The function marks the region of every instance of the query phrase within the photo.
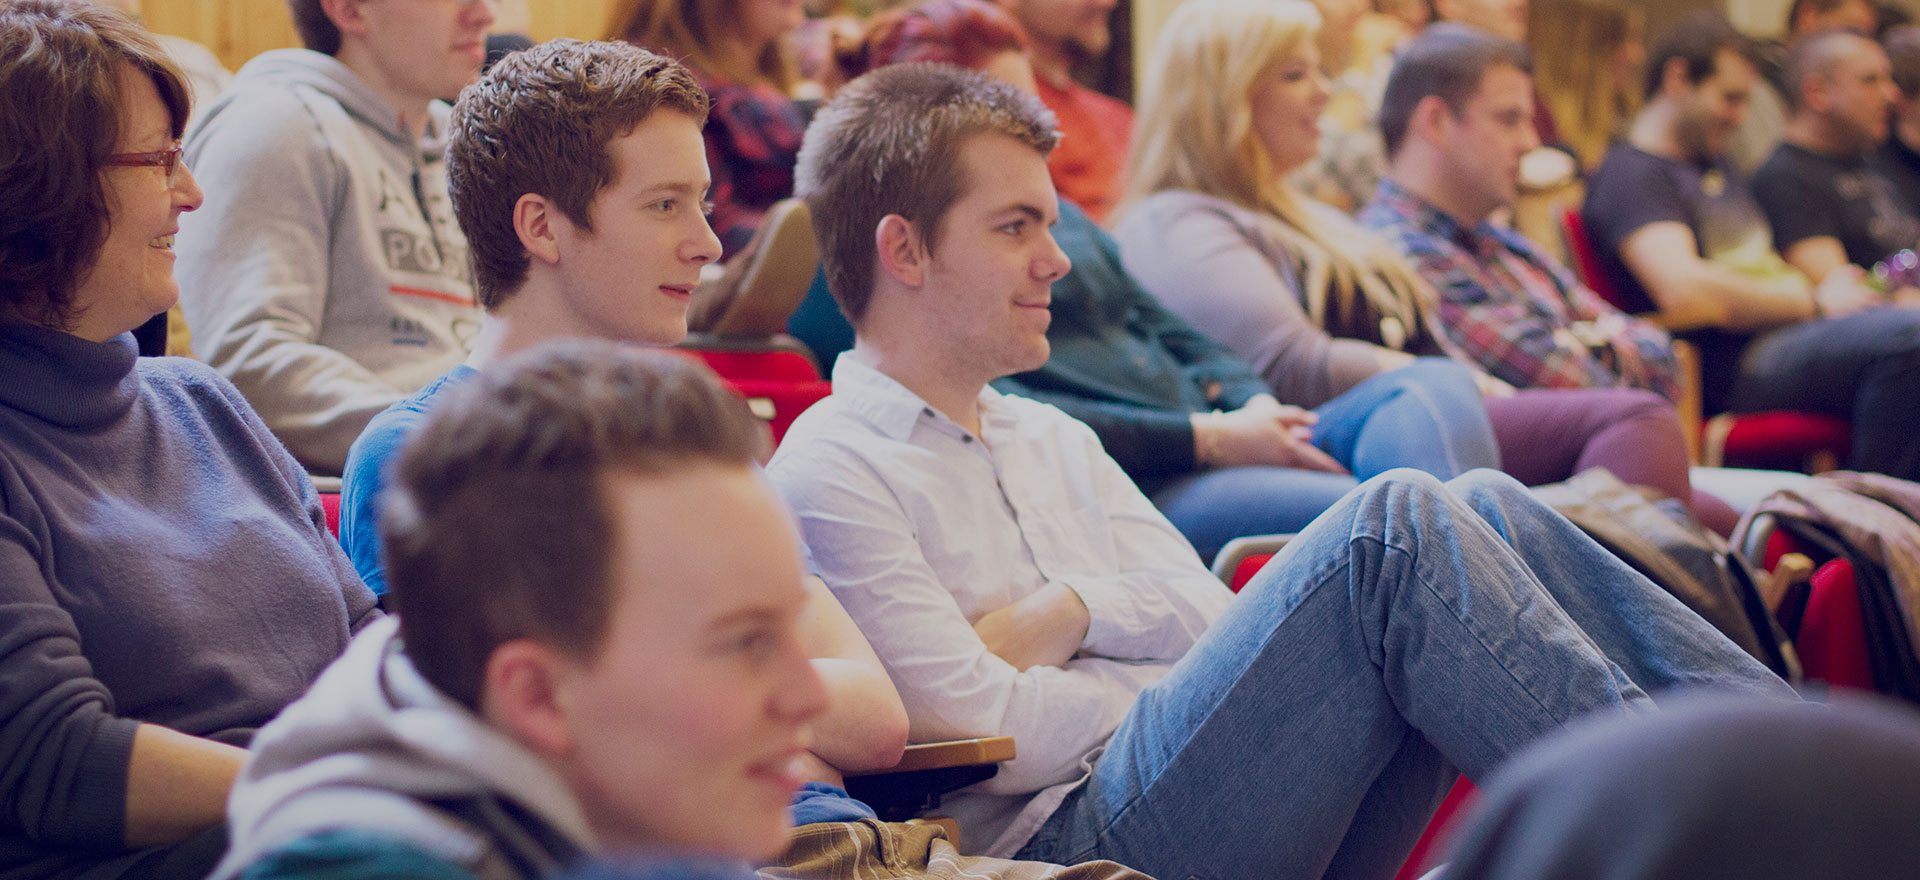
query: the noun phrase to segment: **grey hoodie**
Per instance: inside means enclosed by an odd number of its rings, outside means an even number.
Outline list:
[[[395,838],[485,879],[521,878],[552,871],[574,856],[599,849],[581,808],[564,781],[535,756],[426,683],[399,648],[397,619],[389,616],[366,627],[302,697],[256,734],[250,758],[229,798],[230,847],[212,880],[227,880],[273,850],[323,831],[354,830]]]
[[[300,48],[265,52],[241,68],[231,87],[208,107],[186,138],[185,158],[207,194],[204,207],[181,216],[176,271],[195,352],[235,383],[268,425],[308,469],[338,475],[351,443],[371,417],[464,359],[479,321],[466,249],[449,201],[443,143],[448,107],[435,103],[425,141],[413,143],[395,108],[331,56]]]

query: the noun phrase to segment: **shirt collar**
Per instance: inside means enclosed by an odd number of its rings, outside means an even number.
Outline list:
[[[1376,198],[1425,233],[1451,241],[1470,250],[1477,245],[1477,236],[1450,216],[1391,178],[1380,181]]]
[[[965,430],[896,380],[854,357],[850,350],[839,355],[832,370],[833,393],[848,409],[864,418],[886,437],[903,442],[909,439],[914,428],[924,418],[944,429],[964,434]],[[978,399],[983,430],[1001,416],[1001,394],[988,386],[983,386]]]

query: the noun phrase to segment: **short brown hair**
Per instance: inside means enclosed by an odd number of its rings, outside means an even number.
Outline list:
[[[766,445],[764,426],[704,366],[686,357],[602,341],[562,339],[530,350],[448,391],[401,453],[383,503],[380,530],[383,555],[406,652],[424,677],[442,692],[473,709],[480,705],[485,666],[496,647],[509,640],[531,638],[574,657],[592,657],[603,641],[611,602],[610,577],[617,527],[603,490],[607,473],[663,474],[697,461],[751,467]]]
[[[933,248],[943,216],[972,183],[961,179],[959,147],[970,136],[989,133],[1010,136],[1047,156],[1058,142],[1055,116],[1035,96],[988,76],[949,65],[916,63],[879,68],[845,85],[817,113],[806,132],[797,160],[795,194],[807,200],[830,291],[852,324],[859,325],[871,297],[877,256],[873,233],[882,218],[896,213],[911,222],[923,237],[924,247]]]
[[[337,54],[342,42],[342,33],[326,14],[321,0],[287,0],[295,29],[306,48],[331,56]]]
[[[1525,45],[1470,26],[1444,22],[1430,26],[1401,49],[1395,58],[1382,101],[1379,117],[1383,142],[1389,155],[1396,155],[1407,134],[1416,108],[1427,96],[1438,96],[1455,117],[1460,117],[1480,86],[1486,71],[1495,66],[1509,66],[1531,75],[1532,59]]]
[[[169,112],[173,138],[183,135],[190,99],[181,74],[167,54],[144,29],[118,10],[77,0],[14,0],[0,3],[0,204],[7,206],[0,214],[0,319],[20,320],[64,330],[76,316],[72,296],[90,271],[109,230],[111,218],[101,174],[106,159],[119,145],[121,112],[126,97],[120,88],[119,65],[126,64],[151,78]]]
[[[1731,52],[1758,67],[1758,47],[1753,41],[1740,33],[1722,13],[1709,9],[1694,12],[1677,22],[1655,40],[1649,52],[1643,75],[1643,95],[1650,100],[1660,92],[1666,68],[1675,58],[1683,61],[1688,84],[1697,85],[1716,74],[1721,52]]]
[[[522,195],[533,193],[550,198],[573,225],[591,230],[591,205],[596,195],[615,180],[617,169],[607,144],[628,133],[659,108],[682,112],[704,125],[709,99],[688,70],[670,59],[624,43],[559,39],[505,56],[476,83],[463,90],[453,110],[448,155],[450,193],[458,223],[469,241],[479,302],[491,310],[525,283],[530,260],[513,227],[513,207]]]

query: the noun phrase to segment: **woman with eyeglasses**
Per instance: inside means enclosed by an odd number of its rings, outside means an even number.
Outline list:
[[[130,331],[177,300],[172,251],[179,216],[201,204],[201,193],[179,154],[189,101],[180,74],[152,38],[119,12],[75,0],[17,0],[0,4],[0,201],[10,207],[0,214],[0,875],[93,878],[202,877],[224,849],[224,803],[252,732],[295,698],[378,611],[327,531],[314,486],[228,382],[201,363],[177,358],[137,358]]]

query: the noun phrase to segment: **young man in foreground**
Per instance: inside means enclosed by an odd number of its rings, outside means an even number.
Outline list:
[[[1082,425],[1049,406],[993,392],[988,381],[1045,363],[1051,284],[1069,268],[1048,230],[1058,210],[1045,159],[1055,140],[1052,116],[1031,95],[978,74],[936,65],[893,65],[849,83],[816,116],[800,156],[799,187],[814,217],[830,284],[858,339],[834,368],[835,393],[796,421],[770,466],[827,580],[900,686],[916,739],[1013,734],[1021,751],[995,778],[946,803],[982,850],[1053,862],[1112,857],[1165,877],[1385,876],[1400,862],[1458,769],[1476,778],[1534,737],[1590,710],[1645,707],[1648,692],[1697,684],[1788,696],[1787,687],[1694,615],[1500,475],[1478,470],[1443,487],[1429,475],[1399,470],[1366,483],[1319,518],[1234,600]]]

